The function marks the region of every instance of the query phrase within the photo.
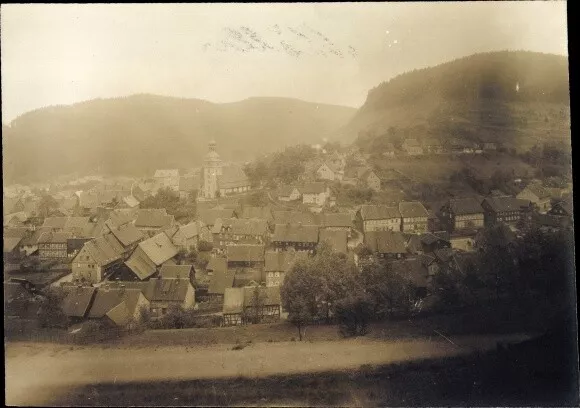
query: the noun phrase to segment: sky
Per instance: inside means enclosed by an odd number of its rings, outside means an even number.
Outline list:
[[[23,113],[46,106],[70,104],[97,98],[107,98],[146,93],[178,97],[203,99],[218,103],[233,102],[256,96],[275,96],[296,98],[314,102],[359,107],[364,103],[369,90],[403,72],[434,65],[475,53],[498,50],[524,50],[567,55],[566,3],[558,1],[466,2],[263,4],[164,4],[130,5],[108,4],[79,5],[47,4],[43,5],[15,4],[0,6],[2,93],[2,122],[6,124]]]

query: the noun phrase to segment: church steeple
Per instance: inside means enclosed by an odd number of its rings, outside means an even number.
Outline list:
[[[207,199],[211,199],[215,198],[218,191],[218,178],[222,173],[222,165],[220,156],[216,151],[217,143],[212,139],[208,144],[208,152],[205,157],[204,161],[203,176],[203,197]]]

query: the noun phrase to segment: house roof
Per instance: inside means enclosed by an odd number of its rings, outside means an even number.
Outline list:
[[[158,266],[175,256],[178,251],[166,234],[162,232],[146,240],[139,243],[139,246],[154,264]]]
[[[131,192],[133,196],[134,197],[140,202],[142,202],[144,199],[145,201],[146,196],[145,192],[137,185],[135,185],[132,190]]]
[[[310,212],[290,211],[273,211],[274,221],[275,224],[297,224],[301,223],[304,225],[319,225],[320,219],[317,219],[316,215]]]
[[[224,228],[230,233],[236,235],[242,235],[263,236],[267,234],[268,230],[268,222],[264,219],[246,219],[228,218],[222,220],[220,230]]]
[[[529,200],[520,199],[512,197],[489,197],[484,199],[484,200],[489,206],[492,211],[496,212],[517,211],[523,208],[531,206]]]
[[[140,203],[138,199],[131,195],[130,195],[123,198],[123,201],[128,207],[133,208],[139,206]]]
[[[122,245],[126,247],[136,243],[145,238],[144,234],[137,228],[132,224],[126,224],[114,229],[111,229],[111,233],[113,234]]]
[[[415,201],[413,202],[399,202],[399,210],[401,217],[405,218],[414,217],[423,217],[428,218],[428,213],[426,209],[421,202]]]
[[[295,186],[283,185],[279,188],[278,192],[278,196],[281,197],[288,197],[292,194],[294,190],[297,190],[300,194],[300,190]]]
[[[347,231],[343,230],[334,230],[322,229],[319,234],[319,242],[327,241],[334,250],[338,252],[347,253]]]
[[[341,228],[352,227],[353,223],[352,221],[352,217],[350,213],[320,213],[320,219],[319,226],[326,228],[330,228],[334,227],[336,228],[340,227]]]
[[[46,217],[44,221],[42,226],[45,227],[49,227],[55,229],[64,229],[67,222],[67,217]]]
[[[209,283],[208,293],[213,294],[224,294],[225,290],[232,287],[234,283],[235,274],[236,274],[234,270],[227,270],[226,258],[213,258],[216,259],[222,259],[224,262],[224,267],[222,268],[215,269],[210,279],[210,285]]]
[[[135,222],[135,226],[139,228],[162,228],[171,226],[174,222],[174,216],[167,214],[165,209],[148,209],[146,210],[139,210],[138,213],[137,218]]]
[[[199,228],[200,230],[198,223],[200,223],[195,221],[188,224],[179,227],[178,231],[175,233],[185,239],[190,239],[195,237],[199,235]]]
[[[362,205],[360,209],[360,213],[363,220],[375,220],[386,219],[401,218],[400,210],[396,207],[391,207],[383,205]]]
[[[84,248],[88,251],[93,259],[98,265],[103,266],[107,265],[114,261],[119,260],[124,255],[124,249],[121,243],[117,240],[113,234],[109,233],[89,241],[84,244]]]
[[[179,191],[186,192],[188,192],[199,189],[201,184],[201,180],[200,176],[196,175],[192,175],[188,176],[184,176],[180,177],[179,186]]]
[[[219,218],[223,219],[235,217],[234,216],[235,213],[233,209],[214,208],[210,209],[198,209],[198,219],[206,225],[214,225],[215,221]]]
[[[68,239],[72,237],[72,234],[71,234],[67,232],[45,232],[43,233],[42,233],[38,240],[39,245],[40,244],[53,243],[66,243]]]
[[[295,262],[301,259],[307,259],[308,255],[304,252],[294,251],[285,251],[281,252],[271,251],[267,251],[265,254],[265,264],[264,271],[267,272],[273,271],[271,272],[287,272],[292,266]]]
[[[483,209],[481,206],[480,201],[475,198],[463,198],[459,199],[451,199],[449,202],[450,207],[454,214],[458,215],[471,214],[483,213]]]
[[[314,225],[292,224],[276,224],[273,236],[271,241],[284,242],[318,243],[319,227]]]
[[[264,219],[269,221],[273,219],[272,210],[268,207],[244,206],[238,218],[245,219],[250,219],[255,218],[260,219]]]
[[[219,271],[226,270],[227,268],[227,258],[225,257],[219,257],[211,256],[208,263],[205,269],[212,271]]]
[[[388,231],[373,231],[365,233],[365,241],[370,248],[374,252],[385,254],[393,254],[406,253],[406,243],[404,237],[400,232]]]
[[[244,306],[244,288],[236,288],[226,287],[224,292],[223,314],[232,313],[242,313]]]
[[[178,169],[157,169],[154,175],[154,178],[177,177],[179,177],[179,173]]]
[[[241,167],[232,165],[233,166],[228,166],[222,167],[222,174],[218,178],[218,184],[220,189],[224,189],[250,186],[250,182],[248,178]]]
[[[173,279],[161,278],[163,279],[151,278],[147,286],[146,293],[146,298],[151,301],[167,302],[183,302],[185,299],[189,288],[192,288],[191,284],[188,279]]]
[[[228,262],[264,262],[264,245],[228,245],[226,248],[227,258]]]
[[[550,198],[550,191],[542,186],[538,183],[532,183],[525,188],[540,199],[546,199]]]
[[[410,139],[406,139],[403,143],[403,148],[414,147],[419,147],[421,146],[417,139],[411,138]]]
[[[141,290],[130,288],[101,286],[96,291],[92,305],[88,313],[87,317],[92,318],[101,318],[105,316],[113,309],[121,303],[124,302],[130,315],[134,314],[139,298],[142,294]]]
[[[311,183],[308,183],[304,184],[304,186],[300,188],[300,192],[303,194],[320,194],[325,192],[326,190],[325,184],[321,182],[315,182]]]
[[[29,230],[25,227],[15,227],[13,228],[5,228],[3,231],[3,237],[6,238],[23,238],[28,235]]]
[[[97,288],[84,286],[83,287],[71,286],[65,286],[67,293],[62,303],[61,307],[65,315],[71,317],[85,317],[86,314],[89,308]]]
[[[190,274],[193,269],[193,265],[175,265],[163,264],[159,271],[160,278],[165,279],[190,279]]]
[[[12,252],[20,243],[23,239],[22,237],[4,237],[3,242],[3,252],[5,253]]]

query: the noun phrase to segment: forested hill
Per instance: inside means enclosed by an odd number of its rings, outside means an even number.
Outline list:
[[[302,142],[314,143],[331,134],[350,120],[355,112],[354,108],[306,102],[287,98],[251,98],[240,102],[217,104],[201,100],[174,98],[151,95],[136,95],[124,98],[93,100],[69,106],[48,107],[24,114],[2,128],[4,182],[23,182],[76,172],[80,173],[127,174],[143,175],[152,173],[156,168],[188,168],[200,165],[210,139],[216,139],[218,151],[224,160],[250,160],[258,154],[272,151]]]
[[[349,124],[339,132],[345,141],[352,141],[362,134],[368,138],[379,137],[394,129],[400,130],[405,138],[418,138],[433,137],[439,139],[459,138],[474,141],[486,141],[501,142],[510,147],[523,148],[545,139],[569,139],[569,99],[568,58],[563,56],[522,51],[503,51],[477,54],[432,67],[413,71],[398,76],[370,90],[366,101]]]

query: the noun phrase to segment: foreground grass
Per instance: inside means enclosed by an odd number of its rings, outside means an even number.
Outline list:
[[[273,376],[266,378],[243,378],[116,384],[112,383],[91,385],[76,389],[64,394],[50,405],[75,406],[285,406],[529,406],[576,406],[578,402],[577,391],[577,377],[573,373],[573,364],[567,364],[559,359],[569,356],[569,345],[563,348],[564,353],[552,353],[555,343],[535,340],[506,351],[498,351],[459,357],[437,359],[375,367],[361,366],[358,370],[309,374]],[[544,358],[538,358],[538,350]]]

